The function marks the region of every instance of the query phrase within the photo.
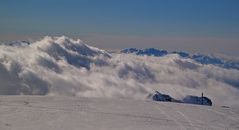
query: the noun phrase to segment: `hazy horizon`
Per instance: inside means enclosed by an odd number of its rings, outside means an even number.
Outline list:
[[[153,0],[149,1],[143,0],[133,0],[129,1],[125,0],[120,1],[112,0],[99,1],[97,0],[76,0],[66,1],[62,0],[54,1],[41,0],[43,1],[29,0],[20,1],[14,0],[4,0],[0,2],[0,42],[19,40],[38,39],[46,35],[57,36],[65,35],[69,37],[79,38],[91,45],[105,49],[119,49],[131,47],[144,48],[153,47],[170,50],[181,50],[195,53],[199,52],[208,53],[220,53],[235,56],[239,56],[239,20],[238,9],[239,1],[235,0],[205,0],[197,1],[187,0],[181,1],[173,0],[169,1],[163,0]]]

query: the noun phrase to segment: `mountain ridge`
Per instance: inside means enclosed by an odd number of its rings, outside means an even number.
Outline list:
[[[203,64],[207,65],[209,64],[218,66],[223,68],[230,69],[235,69],[239,70],[239,61],[227,60],[223,59],[213,56],[201,54],[192,54],[182,51],[174,51],[168,52],[170,51],[154,48],[147,48],[143,49],[131,48],[128,48],[121,50],[120,53],[133,54],[139,55],[142,56],[146,55],[148,56],[152,56],[159,57],[171,54],[176,54],[180,56],[180,57],[192,59],[197,62]]]

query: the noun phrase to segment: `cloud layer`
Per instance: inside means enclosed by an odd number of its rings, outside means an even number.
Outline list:
[[[149,94],[157,90],[170,95],[180,100],[187,95],[196,95],[200,96],[202,91],[208,97],[217,105],[238,105],[239,93],[239,70],[221,68],[213,65],[203,65],[190,59],[183,58],[176,54],[170,54],[163,57],[139,56],[132,54],[118,54],[114,53],[110,54],[105,51],[83,44],[81,40],[73,40],[66,37],[46,37],[38,41],[28,44],[21,44],[16,46],[10,45],[0,45],[0,83],[1,81],[0,92],[1,95],[17,95],[21,94],[36,95],[59,95],[91,97],[127,98],[141,100],[145,100]]]

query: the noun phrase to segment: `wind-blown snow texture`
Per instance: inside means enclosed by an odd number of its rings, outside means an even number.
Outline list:
[[[206,107],[202,106],[178,104],[174,103],[146,101],[139,101],[127,99],[116,99],[94,98],[83,98],[64,96],[0,96],[0,129],[3,130],[80,130],[154,130],[239,130],[239,109],[224,107],[216,107],[218,106]]]
[[[131,98],[139,100],[147,99],[149,94],[158,91],[167,94],[177,99],[182,99],[188,95],[193,95],[200,96],[202,91],[208,97],[217,105],[230,105],[228,106],[238,105],[239,93],[239,70],[234,67],[223,67],[225,62],[214,64],[205,64],[206,59],[185,53],[170,53],[166,51],[162,51],[155,56],[139,56],[134,54],[116,53],[111,53],[86,45],[80,40],[74,40],[64,37],[46,37],[38,41],[30,43],[26,41],[22,43],[20,42],[0,45],[0,95],[18,95],[22,94],[33,95],[61,95],[85,97],[98,97],[121,98]],[[231,61],[232,64],[237,62]],[[140,52],[142,55],[144,52]]]

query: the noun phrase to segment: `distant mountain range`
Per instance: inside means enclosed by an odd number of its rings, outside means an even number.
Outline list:
[[[134,54],[141,56],[152,56],[159,57],[164,56],[170,54],[178,54],[180,57],[185,58],[193,59],[195,61],[202,64],[209,65],[209,64],[218,66],[223,68],[230,69],[235,69],[239,70],[239,61],[231,60],[222,59],[214,56],[205,55],[201,54],[190,54],[186,52],[180,51],[176,51],[170,52],[166,50],[164,50],[153,48],[140,49],[134,48],[129,48],[121,50],[121,53]]]

